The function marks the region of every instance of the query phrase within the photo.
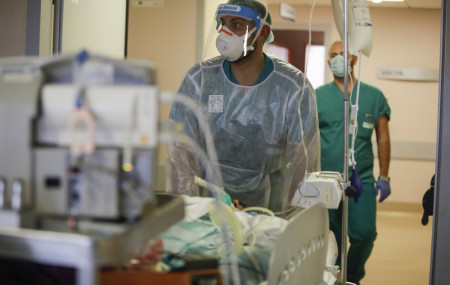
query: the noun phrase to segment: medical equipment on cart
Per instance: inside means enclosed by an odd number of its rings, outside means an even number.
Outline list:
[[[64,59],[46,63],[35,61],[26,67],[20,68],[12,62],[3,65],[1,86],[2,132],[7,135],[0,143],[0,175],[5,186],[4,209],[25,210],[33,208],[38,215],[57,216],[67,216],[109,219],[137,219],[145,205],[154,203],[155,161],[158,142],[157,133],[157,92],[154,86],[154,69],[151,65],[145,66],[113,62],[85,64],[79,70],[72,66],[79,60],[74,57],[72,61]],[[73,121],[79,115],[81,98],[85,114],[81,118],[90,120]],[[123,164],[133,162],[134,169],[125,170]],[[85,77],[75,84],[72,80],[77,77]],[[83,146],[90,149],[83,152]],[[131,70],[137,74],[126,73]]]
[[[183,200],[178,197],[155,195],[157,147],[159,143],[158,130],[158,93],[155,80],[155,68],[151,62],[114,60],[83,52],[76,55],[59,55],[48,59],[28,58],[8,58],[0,60],[0,130],[3,135],[0,141],[0,206],[0,257],[29,261],[41,264],[76,268],[76,284],[95,284],[98,280],[96,269],[103,266],[118,266],[134,257],[148,242],[184,216]]]
[[[36,209],[39,214],[85,216],[110,219],[124,218],[131,219],[138,218],[144,205],[153,201],[152,191],[155,180],[155,161],[157,143],[157,106],[158,100],[156,88],[147,86],[92,86],[85,89],[84,94],[95,123],[95,133],[90,138],[89,129],[80,123],[70,125],[73,121],[73,115],[78,111],[75,106],[78,86],[63,84],[47,84],[42,88],[41,99],[42,115],[37,122],[37,143],[34,149],[36,192]],[[74,154],[73,144],[86,143],[90,141],[96,146],[92,154],[80,155]]]
[[[323,172],[318,172],[308,173],[304,182],[300,185],[293,198],[291,204],[297,206],[304,208],[308,208],[319,203],[323,203],[326,208],[331,209],[337,209],[342,199],[343,192],[342,189],[342,183],[343,183],[341,174],[337,172],[329,172],[325,171]]]

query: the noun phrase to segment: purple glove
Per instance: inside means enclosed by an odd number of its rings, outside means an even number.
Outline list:
[[[360,195],[361,196],[363,188],[363,184],[361,179],[359,175],[356,170],[357,169],[352,169],[352,172],[350,180],[351,184],[356,190],[356,196],[354,197],[355,203],[358,203],[359,199]]]
[[[391,190],[390,185],[387,181],[381,180],[379,179],[376,183],[375,187],[375,191],[376,197],[380,191],[380,195],[379,202],[382,202],[391,194]]]

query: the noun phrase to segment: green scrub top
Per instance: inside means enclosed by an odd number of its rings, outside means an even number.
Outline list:
[[[262,83],[271,73],[274,69],[274,65],[271,59],[264,53],[264,64],[263,69],[256,82],[255,85]],[[223,67],[225,74],[230,81],[236,84],[238,84],[237,80],[234,76],[231,71],[231,64],[228,60],[224,60],[223,65]]]
[[[332,171],[343,172],[343,144],[344,140],[343,136],[344,104],[344,94],[333,81],[316,89],[316,95],[318,108],[319,126],[321,137],[321,163],[322,171]],[[373,175],[373,165],[374,157],[371,138],[374,130],[377,126],[378,118],[384,116],[390,117],[391,110],[382,92],[377,88],[361,82],[360,86],[359,107],[357,119],[358,123],[357,137],[355,143],[355,151],[356,169],[361,178],[364,183],[375,183],[375,179]],[[351,101],[354,106],[356,99],[357,85],[356,83],[352,93]],[[349,146],[351,146],[351,136],[349,136]]]

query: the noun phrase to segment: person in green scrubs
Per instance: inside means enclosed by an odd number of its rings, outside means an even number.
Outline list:
[[[361,194],[357,200],[349,199],[348,212],[348,234],[350,242],[347,258],[347,280],[354,283],[358,284],[365,274],[365,264],[371,254],[377,234],[376,229],[376,196],[380,194],[379,202],[383,201],[391,194],[390,179],[388,175],[390,160],[390,138],[388,124],[390,117],[391,110],[382,92],[376,87],[360,82],[357,120],[358,124],[355,146],[355,152],[356,170],[362,181],[363,185]],[[318,109],[319,125],[321,136],[321,171],[330,171],[343,172],[344,114],[344,61],[343,44],[340,40],[332,44],[329,50],[329,57],[328,62],[334,77],[333,81],[317,88],[316,93]],[[341,253],[342,223],[342,205],[336,210],[329,210],[330,228],[335,234]],[[358,83],[353,72],[353,67],[357,61],[357,56],[349,55],[349,63],[348,92],[352,92],[351,103],[355,105]],[[373,175],[374,157],[371,138],[375,129],[380,172],[377,181]],[[338,266],[341,260],[339,255],[337,262]]]

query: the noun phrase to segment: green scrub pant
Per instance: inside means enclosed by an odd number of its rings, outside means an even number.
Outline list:
[[[363,184],[363,190],[357,204],[352,197],[348,199],[348,233],[350,245],[347,256],[347,281],[358,283],[365,276],[365,264],[371,254],[377,234],[376,229],[376,200],[374,184]],[[342,202],[337,210],[329,210],[330,228],[335,235],[339,250],[339,255],[336,264],[341,266],[341,260],[342,218]]]

